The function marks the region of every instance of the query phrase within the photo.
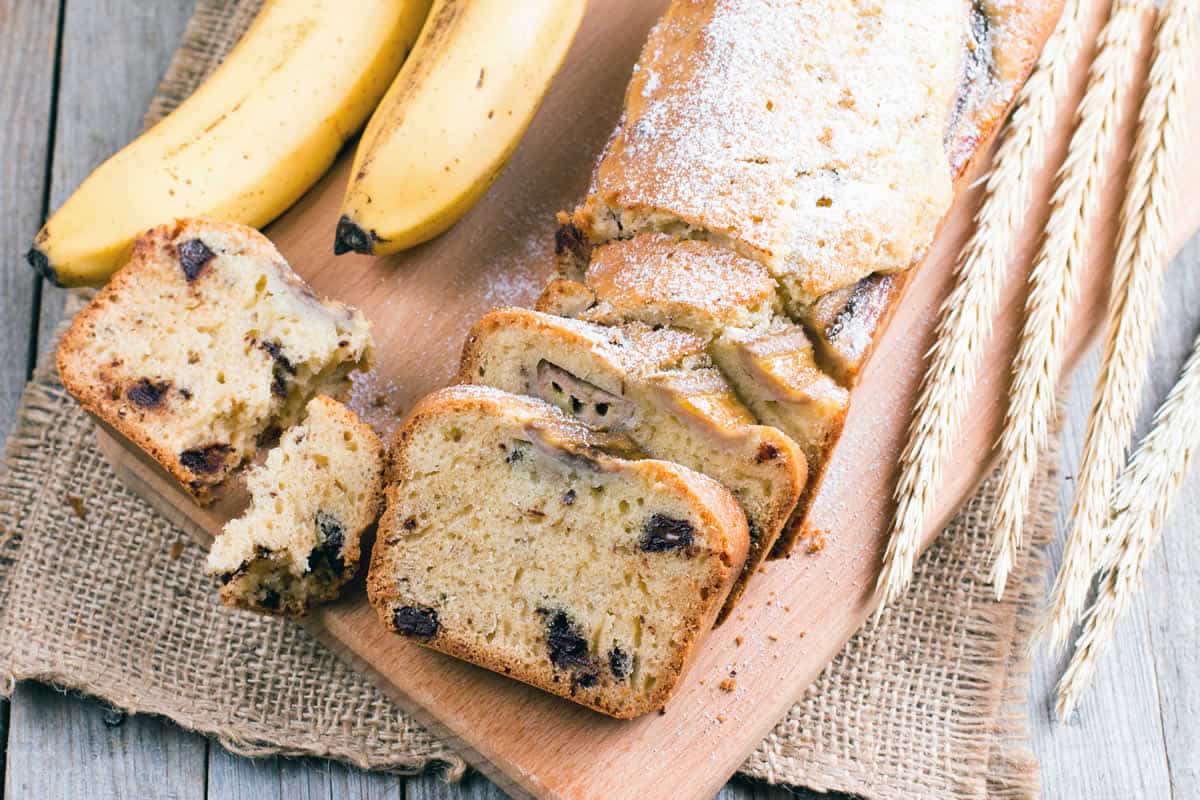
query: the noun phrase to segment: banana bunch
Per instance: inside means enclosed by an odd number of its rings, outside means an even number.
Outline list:
[[[65,286],[101,285],[128,257],[133,240],[148,228],[178,216],[207,216],[261,226],[278,216],[326,172],[346,140],[356,133],[386,91],[418,35],[429,8],[429,0],[356,0],[351,14],[342,0],[268,0],[249,30],[213,75],[170,115],[100,166],[47,221],[26,258],[50,280]]]
[[[417,45],[368,124],[358,148],[335,236],[335,253],[354,252],[386,256],[439,235],[463,216],[488,189],[508,161],[536,112],[581,23],[586,0],[435,0]]]
[[[262,227],[292,205],[327,171],[342,147],[376,110],[358,153],[337,244],[342,251],[358,231],[367,244],[348,248],[383,254],[431,237],[450,225],[481,195],[512,152],[533,115],[580,22],[584,0],[539,0],[510,4],[497,0],[437,0],[430,14],[431,0],[267,0],[254,23],[212,76],[174,112],[96,169],[42,227],[26,259],[51,281],[64,286],[101,285],[128,259],[133,240],[152,226],[176,217],[205,216]]]

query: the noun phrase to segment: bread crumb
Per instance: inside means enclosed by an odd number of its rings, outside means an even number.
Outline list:
[[[773,633],[769,633],[768,635],[768,639],[774,642],[774,641],[778,641],[780,637],[779,638],[778,634]]]
[[[719,688],[724,692],[729,693],[734,692],[737,686],[736,681],[732,678],[726,678],[719,683]]]
[[[810,529],[806,528],[802,534],[802,538],[807,542],[807,550],[808,554],[813,555],[817,554],[824,550],[827,544],[825,531],[821,529]]]
[[[744,638],[740,635],[735,637],[735,645],[741,647],[744,642]]]
[[[169,557],[173,560],[178,560],[182,554],[185,546],[182,541],[176,541],[169,549]]]
[[[798,637],[802,639],[806,637],[807,633],[807,631],[801,631]]]
[[[726,720],[726,717],[722,714],[718,714],[716,718],[718,722],[723,724]]]

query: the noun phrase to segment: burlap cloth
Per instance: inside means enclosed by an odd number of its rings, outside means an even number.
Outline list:
[[[131,712],[156,713],[211,736],[236,753],[325,755],[371,769],[413,773],[439,761],[451,779],[463,774],[463,761],[294,623],[226,611],[214,602],[213,586],[202,574],[203,551],[121,484],[96,447],[91,422],[66,395],[51,366],[45,365],[27,386],[0,480],[0,677],[7,695],[19,680],[38,680],[85,692]],[[996,484],[989,479],[923,558],[907,598],[854,637],[741,768],[744,774],[766,780],[880,798],[1027,798],[1037,795],[1037,766],[1028,748],[1025,647],[1045,565],[1040,554],[1053,526],[1054,457],[1045,458],[1030,523],[1032,545],[1004,602],[993,602],[987,581],[988,525]],[[168,111],[210,71],[251,20],[260,0],[202,0],[147,118],[150,122]]]

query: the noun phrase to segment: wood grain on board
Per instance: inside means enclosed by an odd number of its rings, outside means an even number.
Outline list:
[[[909,282],[904,299],[856,390],[847,426],[816,500],[810,523],[828,534],[824,551],[769,564],[726,624],[714,632],[665,714],[619,722],[400,639],[381,626],[360,594],[314,614],[304,623],[321,638],[511,793],[544,797],[651,797],[668,782],[675,797],[711,797],[871,612],[874,580],[892,509],[889,497],[939,303],[950,285],[953,260],[968,232],[978,191],[962,196],[925,262]],[[389,410],[408,410],[417,398],[451,378],[466,328],[493,304],[532,301],[551,268],[548,255],[553,213],[582,195],[594,157],[618,116],[623,88],[641,43],[661,5],[626,2],[592,7],[565,67],[513,162],[477,208],[446,236],[389,260],[332,255],[332,235],[348,167],[346,158],[290,212],[267,230],[284,254],[317,291],[358,305],[374,323],[379,352],[377,374],[357,401],[383,396]],[[985,475],[993,459],[991,449],[1002,418],[1024,293],[1024,279],[1051,186],[1052,166],[1039,173],[1035,202],[1024,236],[1012,254],[1012,269],[952,463],[948,466],[924,544],[928,544]],[[1107,277],[1127,157],[1118,155],[1102,190],[1103,204],[1071,329],[1068,359],[1073,364],[1093,337],[1104,315]],[[126,480],[172,518],[201,537],[211,535],[239,503],[235,493],[212,509],[197,509],[141,456],[102,436],[102,445]],[[1047,149],[1051,166],[1060,162],[1086,69],[1081,62]],[[1200,223],[1200,204],[1180,202],[1175,227],[1176,246]],[[1197,186],[1200,164],[1193,158],[1176,181],[1181,188]],[[1134,116],[1132,102],[1120,134],[1127,154]],[[718,684],[736,671],[736,689],[722,692]],[[1193,130],[1200,130],[1200,104],[1192,103]],[[1097,17],[1084,36],[1090,42],[1101,21]]]

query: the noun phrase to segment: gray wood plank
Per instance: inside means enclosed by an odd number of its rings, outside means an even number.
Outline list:
[[[404,793],[404,779],[398,776],[365,772],[336,762],[308,759],[270,758],[252,759],[235,756],[214,743],[209,750],[207,796],[211,800],[402,800]]]
[[[1200,523],[1200,507],[1195,492],[1200,476],[1194,473],[1165,532],[1165,545],[1152,562],[1144,589],[1099,667],[1095,681],[1071,725],[1058,725],[1052,718],[1053,687],[1066,660],[1041,653],[1035,660],[1030,710],[1046,796],[1070,798],[1113,798],[1170,796],[1196,796],[1200,788],[1200,758],[1193,745],[1200,735],[1200,691],[1189,678],[1200,652],[1195,620],[1200,609],[1200,541],[1190,535]],[[1197,237],[1177,258],[1169,277],[1149,386],[1144,394],[1140,432],[1145,432],[1151,414],[1171,385],[1200,325],[1200,241]],[[1072,379],[1064,431],[1064,467],[1067,477],[1074,475],[1087,423],[1100,354],[1094,352]],[[1051,554],[1057,569],[1073,484],[1066,480],[1061,494],[1057,541]]]
[[[424,774],[407,779],[405,786],[405,800],[504,800],[509,796],[485,777],[471,769],[461,782],[450,784],[443,780],[441,776],[434,774]]]
[[[66,9],[62,25],[62,54],[51,159],[48,163],[50,93],[59,0],[0,0],[0,140],[10,163],[0,173],[0,243],[9,255],[26,251],[46,211],[44,179],[50,164],[49,207],[58,206],[89,171],[139,130],[141,116],[191,13],[192,0],[135,4],[126,0],[73,0]],[[111,730],[103,724],[104,709],[97,703],[61,695],[43,687],[21,686],[13,698],[8,739],[7,797],[66,797],[203,797],[206,741],[161,720],[139,717]],[[44,286],[39,320],[31,316],[34,276],[16,257],[3,261],[3,299],[20,288],[26,295],[24,315],[5,301],[0,363],[4,364],[2,409],[8,409],[15,393],[8,381],[12,347],[18,342],[23,384],[32,324],[37,322],[42,352],[47,346],[46,334],[60,318],[64,292]],[[8,205],[23,201],[34,203],[24,210]],[[7,433],[9,420],[0,418]]]
[[[50,138],[58,21],[58,0],[0,0],[0,150],[6,161],[0,175],[0,306],[0,436],[7,437],[28,371],[36,276],[22,258],[41,222],[45,204],[46,160]]]
[[[735,776],[717,796],[715,800],[853,800],[853,796],[841,793],[819,793],[804,789],[772,785]]]
[[[34,291],[36,277],[20,256],[39,227],[44,208],[46,188],[45,166],[51,127],[59,5],[57,0],[0,0],[0,150],[8,162],[0,172],[0,271],[0,438],[6,439],[12,427],[20,394],[29,370],[34,316]],[[0,700],[0,743],[7,741],[9,708],[7,700]],[[6,757],[0,746],[0,777],[5,773]]]
[[[142,117],[179,42],[194,5],[194,0],[158,0],[148,3],[125,0],[73,0],[67,5],[62,36],[62,53],[54,146],[52,155],[49,211],[57,208],[95,167],[138,135],[142,129]],[[43,353],[49,348],[50,336],[62,317],[65,291],[46,284],[43,289],[39,323],[38,352]]]
[[[405,787],[405,800],[503,800],[508,796],[482,775],[472,770],[457,784],[448,784],[440,776],[427,774],[407,779]],[[717,796],[717,800],[830,800],[849,800],[850,796],[841,794],[820,794],[800,789],[792,789],[739,778],[734,778]],[[664,787],[663,797],[671,797],[670,787]]]
[[[1195,679],[1195,670],[1200,658],[1200,543],[1195,534],[1200,527],[1200,469],[1193,468],[1179,495],[1145,579],[1145,592],[1155,680],[1160,700],[1162,732],[1173,797],[1182,798],[1200,797],[1200,704],[1200,688]],[[1151,376],[1151,385],[1143,415],[1143,430],[1148,426],[1150,414],[1171,387],[1200,330],[1200,237],[1195,237],[1178,257],[1172,271],[1164,316],[1168,323],[1164,326]]]
[[[129,798],[160,798],[164,800],[204,800],[204,739],[183,732],[168,721],[148,716],[124,717],[95,703],[85,703],[41,685],[23,684],[17,689],[12,706],[5,796],[11,798],[121,800]],[[54,746],[45,747],[47,738]]]
[[[1029,711],[1033,727],[1035,751],[1042,766],[1043,793],[1048,797],[1109,799],[1140,797],[1165,797],[1169,791],[1169,775],[1163,754],[1159,700],[1154,684],[1149,634],[1145,622],[1145,596],[1138,598],[1123,635],[1099,669],[1088,696],[1071,725],[1056,724],[1053,711],[1054,687],[1067,659],[1040,649],[1034,659]],[[1071,383],[1063,434],[1063,467],[1066,478],[1059,496],[1058,537],[1051,549],[1052,576],[1061,561],[1065,516],[1069,508],[1096,375],[1099,367],[1098,353],[1094,353],[1078,368]]]

